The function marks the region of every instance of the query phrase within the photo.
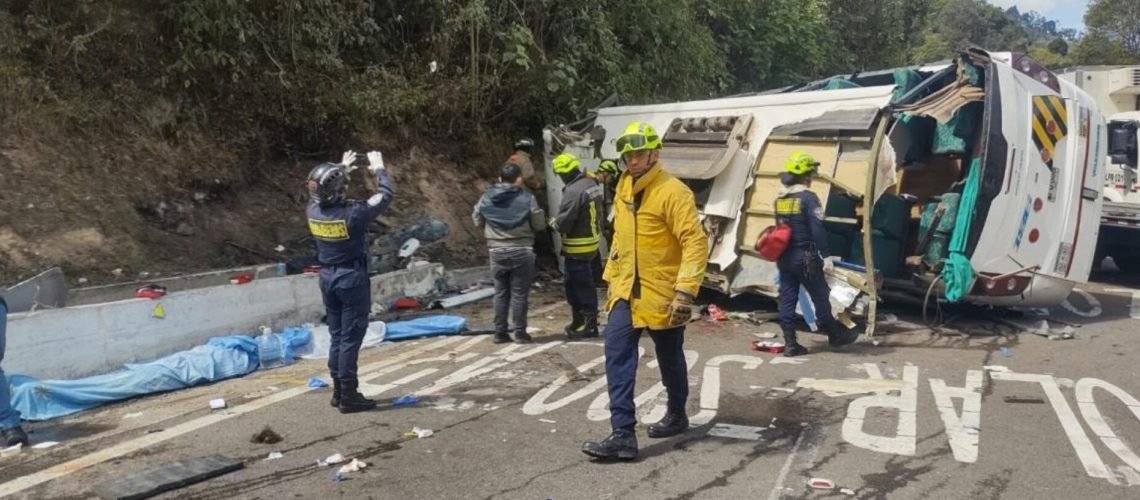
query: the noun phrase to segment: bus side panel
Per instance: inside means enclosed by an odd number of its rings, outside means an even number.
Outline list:
[[[1081,184],[1071,193],[1076,206],[1074,214],[1076,224],[1070,241],[1072,250],[1066,261],[1066,256],[1063,251],[1057,260],[1057,269],[1065,263],[1065,276],[1072,281],[1086,282],[1094,264],[1103,201],[1101,195],[1105,160],[1107,153],[1107,132],[1103,119],[1094,103],[1086,97],[1078,96],[1071,101],[1077,113],[1072,121],[1075,132],[1073,140],[1080,143],[1074,159],[1074,168],[1080,171],[1074,177]]]

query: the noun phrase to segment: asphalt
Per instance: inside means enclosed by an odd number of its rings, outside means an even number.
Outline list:
[[[640,459],[629,463],[597,463],[580,452],[581,442],[607,436],[601,342],[566,342],[556,332],[568,315],[550,286],[535,291],[531,325],[545,329],[530,346],[493,345],[487,335],[396,343],[362,352],[365,379],[382,404],[376,411],[343,416],[328,406],[329,389],[305,389],[309,376],[323,374],[323,364],[313,360],[203,387],[124,402],[55,421],[28,425],[35,441],[60,441],[58,446],[0,459],[0,492],[16,498],[94,498],[93,487],[103,481],[176,460],[218,454],[244,462],[242,470],[162,494],[158,498],[418,498],[430,499],[765,498],[1135,498],[1140,495],[1140,396],[1138,320],[1132,318],[1132,291],[1140,281],[1109,274],[1083,288],[1095,303],[1076,293],[1069,306],[1015,320],[1049,320],[1055,329],[1074,324],[1075,339],[1051,340],[994,321],[995,311],[950,310],[950,325],[933,331],[915,310],[887,308],[898,319],[883,326],[881,334],[838,352],[827,348],[824,337],[805,334],[811,354],[792,360],[748,349],[758,334],[778,331],[774,323],[696,321],[686,331],[686,347],[691,353],[689,416],[712,415],[679,437],[652,441],[639,425]],[[652,421],[664,404],[650,340],[645,337],[637,387],[643,421]],[[334,481],[336,466],[322,467],[316,461],[338,452],[368,466]],[[473,324],[488,323],[488,302],[458,309]],[[250,438],[267,426],[285,438],[278,444],[256,444]],[[420,394],[420,404],[392,407],[390,399],[409,393]],[[717,436],[724,423],[743,427],[738,437]],[[727,307],[770,308],[771,303],[732,301]],[[225,410],[209,410],[208,400],[223,397],[230,404]],[[434,431],[429,438],[409,438],[413,426]],[[829,480],[834,489],[811,488],[812,479]],[[275,450],[284,457],[265,460]]]

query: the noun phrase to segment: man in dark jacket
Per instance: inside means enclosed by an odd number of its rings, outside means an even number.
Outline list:
[[[561,253],[564,258],[566,300],[572,308],[572,322],[564,328],[565,334],[571,339],[598,337],[598,303],[594,267],[597,259],[601,230],[604,223],[603,188],[592,178],[583,173],[578,158],[568,153],[563,153],[552,160],[552,169],[564,183],[559,213],[552,221],[551,226],[562,235]]]
[[[785,186],[775,202],[776,222],[791,226],[791,237],[788,246],[777,262],[779,273],[779,320],[786,344],[784,355],[790,357],[807,354],[807,349],[798,343],[795,327],[795,313],[801,284],[806,289],[815,308],[819,322],[829,333],[829,343],[833,346],[847,345],[855,341],[859,335],[842,326],[831,314],[830,293],[824,274],[833,267],[833,260],[829,254],[827,235],[824,225],[824,209],[815,193],[810,191],[811,179],[820,164],[806,153],[795,153],[785,164],[786,172],[781,180]]]
[[[368,272],[367,228],[391,203],[394,193],[380,152],[368,152],[369,170],[374,175],[378,190],[366,201],[346,200],[346,192],[349,175],[355,168],[356,154],[350,151],[345,154],[340,164],[326,163],[319,165],[310,172],[307,183],[311,200],[306,212],[310,231],[316,242],[318,258],[321,267],[319,284],[326,309],[326,318],[330,333],[329,370],[334,383],[331,405],[346,413],[369,410],[376,407],[375,401],[366,398],[358,392],[357,364],[359,352],[368,326],[372,302],[370,278]]]
[[[535,275],[535,233],[546,230],[545,215],[532,194],[524,188],[525,180],[518,165],[506,162],[500,169],[499,183],[490,186],[474,208],[472,216],[475,225],[483,230],[488,244],[491,270],[495,285],[494,307],[495,315],[495,343],[510,342],[508,316],[512,319],[516,343],[528,343],[533,341],[527,332],[528,294]]]
[[[29,445],[29,437],[21,427],[21,416],[19,412],[12,408],[10,400],[9,385],[1,366],[0,369],[0,446],[5,448],[21,444],[25,446]],[[0,363],[2,363],[5,349],[7,313],[7,303],[0,296]]]

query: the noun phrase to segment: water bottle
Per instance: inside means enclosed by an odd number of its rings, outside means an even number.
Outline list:
[[[285,276],[287,273],[286,267],[285,263],[279,261],[276,265],[276,269],[278,277],[279,276]]]

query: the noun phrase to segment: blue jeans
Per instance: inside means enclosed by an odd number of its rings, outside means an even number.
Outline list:
[[[617,302],[609,313],[604,335],[605,365],[610,399],[611,425],[613,430],[633,429],[636,424],[634,390],[638,360],[638,345],[643,329],[633,327],[631,310],[628,302],[623,300]],[[689,392],[687,366],[683,349],[684,326],[666,330],[648,330],[654,343],[660,371],[667,395],[667,409],[673,413],[684,413]]]
[[[20,425],[21,419],[20,413],[11,407],[10,395],[8,382],[2,368],[2,363],[5,350],[6,339],[7,305],[0,297],[0,428],[7,429]]]

